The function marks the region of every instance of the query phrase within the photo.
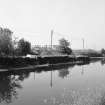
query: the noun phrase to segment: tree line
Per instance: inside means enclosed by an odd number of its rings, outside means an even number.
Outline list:
[[[28,40],[27,42],[24,38],[21,38],[17,43],[16,39],[13,39],[13,33],[10,29],[6,28],[0,28],[0,56],[11,56],[18,55],[18,56],[22,55],[26,55],[26,54],[31,52],[31,44]]]
[[[4,28],[0,27],[0,56],[26,56],[28,54],[36,54],[36,52],[34,52],[30,42],[26,40],[23,38],[22,38],[18,40],[16,39],[18,38],[13,38],[13,33],[10,29],[6,28]],[[59,44],[56,50],[56,52],[60,53],[61,54],[65,54],[69,55],[72,54],[73,51],[72,50],[70,47],[70,42],[64,38],[62,38],[59,40]],[[105,56],[105,50],[103,47],[100,52],[100,56]],[[37,55],[38,53],[39,55],[44,51],[40,48],[40,51],[37,51]],[[53,50],[50,49],[49,53],[48,51],[47,53],[52,54]]]
[[[4,28],[0,27],[0,56],[26,56],[28,54],[33,54],[31,46],[31,43],[23,38],[22,38],[17,41],[16,37],[14,40],[13,37],[13,33],[10,29],[6,28]],[[63,54],[71,54],[72,51],[71,48],[69,48],[70,43],[66,40],[63,38],[59,40],[59,52],[61,52]]]

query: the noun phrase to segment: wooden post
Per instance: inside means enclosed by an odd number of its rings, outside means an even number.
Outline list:
[[[53,30],[51,30],[51,50],[52,48],[52,44],[53,34]]]
[[[53,30],[51,30],[51,50],[53,46],[52,47],[53,39]],[[50,87],[52,88],[53,85],[52,80],[52,68],[51,70],[51,74]]]
[[[84,48],[84,38],[82,38],[83,44],[83,50]]]

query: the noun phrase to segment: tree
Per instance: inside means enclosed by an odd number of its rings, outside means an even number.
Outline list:
[[[72,51],[70,47],[69,49],[70,42],[69,42],[65,39],[63,38],[59,40],[59,42],[60,52],[64,54],[68,54],[68,55],[72,53]]]
[[[102,56],[105,56],[105,49],[103,48],[102,47],[101,52]]]
[[[67,40],[63,38],[59,40],[59,42],[60,46],[64,47],[68,47],[70,44],[71,43],[67,41]]]
[[[27,41],[22,38],[22,39],[19,40],[17,50],[18,48],[19,55],[26,55],[31,52],[31,43]]]
[[[0,28],[0,55],[11,55],[13,50],[12,36],[13,32],[10,30],[6,28],[2,29],[4,28]]]

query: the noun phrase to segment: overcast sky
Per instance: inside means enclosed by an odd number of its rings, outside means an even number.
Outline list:
[[[85,40],[85,48],[91,48],[98,49],[105,48],[105,0],[0,0],[0,26],[3,27],[8,28],[13,31],[15,36],[22,37],[32,42],[32,44],[50,44],[50,37],[51,29],[55,30],[54,31],[53,38],[53,44],[57,44],[58,40],[63,37],[70,41],[71,41],[71,47],[74,48],[78,48],[78,49],[82,48],[82,38],[86,39]]]

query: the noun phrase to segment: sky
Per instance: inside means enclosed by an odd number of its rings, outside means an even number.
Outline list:
[[[53,30],[54,31],[53,36],[53,45],[58,44],[60,38],[64,38],[71,42],[71,48],[76,49],[80,49],[83,47],[83,43],[82,39],[84,39],[84,47],[87,49],[95,49],[100,50],[101,48],[105,48],[105,0],[0,0],[0,27],[7,28],[8,28],[13,31],[13,35],[14,35],[20,38],[24,38],[32,43],[32,45],[49,45],[50,43],[51,30]]]

